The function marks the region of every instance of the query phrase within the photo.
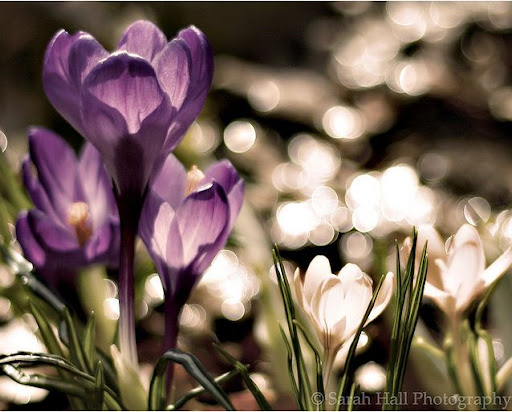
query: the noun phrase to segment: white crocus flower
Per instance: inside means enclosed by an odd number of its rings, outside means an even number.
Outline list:
[[[457,319],[470,305],[476,298],[482,294],[497,280],[506,272],[512,263],[512,247],[510,247],[486,269],[484,251],[480,237],[476,229],[469,224],[465,224],[458,231],[452,240],[447,252],[443,252],[443,242],[440,236],[433,228],[423,227],[419,229],[418,245],[422,239],[429,239],[428,248],[430,257],[435,259],[435,265],[429,265],[426,285],[424,294],[431,299],[452,319]]]
[[[348,264],[344,266],[338,275],[333,274],[328,259],[324,256],[319,255],[312,260],[303,279],[298,268],[294,276],[294,284],[299,303],[308,316],[325,350],[324,359],[324,381],[326,385],[335,356],[342,346],[348,343],[357,331],[373,295],[372,279],[355,264]],[[375,319],[386,307],[392,295],[393,289],[393,274],[389,272],[386,277],[366,324]]]

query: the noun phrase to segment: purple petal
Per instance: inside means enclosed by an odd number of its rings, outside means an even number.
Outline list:
[[[79,248],[76,236],[71,230],[72,229],[60,225],[38,210],[34,209],[28,212],[28,223],[31,229],[33,237],[43,246],[45,250],[49,250],[53,252],[71,252],[76,250]]]
[[[116,266],[120,263],[118,259],[119,255],[120,242],[119,235],[119,226],[116,224],[106,224],[95,231],[93,236],[88,242],[84,252],[86,261],[90,263],[99,262],[103,262],[107,263],[111,266]]]
[[[47,48],[43,68],[43,87],[48,98],[61,115],[81,133],[83,132],[80,110],[80,89],[83,80],[93,66],[108,54],[98,42],[87,33],[81,32],[71,35],[61,29],[54,37]]]
[[[46,253],[34,236],[28,221],[28,213],[25,211],[20,213],[16,225],[16,236],[22,248],[25,257],[36,267],[43,267],[46,262]]]
[[[133,191],[141,195],[146,186],[156,158],[161,153],[161,149],[173,112],[167,97],[160,87],[154,71],[150,64],[141,58],[122,52],[109,57],[93,69],[85,81],[82,90],[82,115],[86,129],[86,135],[101,153],[108,173],[114,180],[120,191]]]
[[[44,189],[39,182],[29,155],[27,154],[22,163],[22,170],[23,182],[33,202],[37,208],[53,218],[51,219],[57,220],[61,219],[61,216],[57,215]]]
[[[172,106],[177,109],[181,108],[189,90],[190,82],[190,53],[184,41],[180,39],[173,39],[164,49],[155,62],[155,69],[163,89],[169,96]]]
[[[142,210],[139,226],[139,235],[143,241],[153,261],[158,272],[162,278],[163,284],[167,292],[169,288],[168,276],[165,276],[168,266],[180,264],[180,262],[168,262],[166,255],[167,246],[170,228],[175,217],[175,212],[168,203],[164,202],[155,192],[148,194]],[[182,257],[181,246],[181,239],[178,238],[174,240],[174,246],[177,247],[175,256]]]
[[[168,261],[175,262],[181,260],[183,268],[187,268],[190,275],[197,277],[206,269],[220,249],[225,245],[229,231],[229,205],[224,191],[218,183],[213,182],[189,195],[177,210],[175,220],[176,224],[171,227],[166,254]],[[183,252],[181,257],[177,256],[176,239],[181,239]]]
[[[136,54],[147,60],[148,62],[152,62],[159,52],[160,53],[167,43],[167,39],[157,26],[150,22],[141,20],[133,23],[126,29],[118,45],[117,50],[125,50],[131,53]]]
[[[178,159],[170,152],[163,165],[154,178],[152,178],[150,186],[150,191],[155,193],[164,201],[170,204],[171,207],[176,210],[183,199],[185,194],[187,175],[186,170]]]
[[[227,195],[230,207],[230,229],[232,228],[242,206],[244,195],[244,183],[229,160],[225,159],[216,163],[215,163],[206,170],[205,176],[212,178],[222,186]]]
[[[108,219],[117,218],[117,208],[111,185],[104,168],[100,154],[92,144],[86,143],[82,151],[78,166],[77,186],[79,186],[82,198],[89,206],[90,220],[94,231],[104,226]]]
[[[213,78],[214,63],[213,56],[213,51],[206,37],[200,30],[193,26],[180,31],[177,38],[185,44],[190,56],[190,67],[189,71],[190,81],[190,85],[187,91],[187,95],[168,132],[164,148],[165,154],[174,149],[181,140],[187,130],[199,114],[203,106]]]
[[[50,131],[42,128],[31,128],[29,135],[29,145],[30,157],[37,171],[38,179],[57,217],[65,220],[70,205],[73,201],[73,195],[75,191],[75,180],[77,169],[77,162],[75,154],[68,144],[58,136]],[[28,169],[26,173],[28,176]]]

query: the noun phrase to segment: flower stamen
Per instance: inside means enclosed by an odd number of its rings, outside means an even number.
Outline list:
[[[84,202],[75,202],[69,207],[68,212],[68,216],[67,220],[70,225],[74,228],[76,235],[79,246],[83,246],[88,241],[92,234],[92,229],[91,225],[89,221],[89,209],[88,205]]]
[[[187,196],[193,192],[198,188],[200,183],[204,178],[205,176],[203,172],[195,165],[193,165],[187,174],[186,186],[186,190],[185,195]]]

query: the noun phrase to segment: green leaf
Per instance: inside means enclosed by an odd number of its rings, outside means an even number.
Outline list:
[[[275,270],[284,306],[294,359],[297,374],[298,392],[301,397],[300,403],[308,410],[313,409],[311,394],[311,387],[302,352],[296,324],[293,322],[296,318],[295,313],[295,308],[289,284],[281,257],[277,245],[274,245],[272,252]]]
[[[72,362],[83,371],[87,371],[92,374],[93,370],[89,365],[86,360],[84,349],[79,340],[73,321],[69,312],[66,308],[63,312],[64,322],[69,340],[69,349]]]
[[[248,366],[242,363],[234,358],[220,346],[218,344],[214,344],[217,350],[238,370],[242,377],[248,389],[252,394],[257,402],[261,410],[272,410],[271,406],[257,386],[254,382],[250,377],[249,373]]]
[[[11,366],[16,370],[8,368],[6,374],[13,379],[18,382],[18,378],[23,377],[20,382],[27,385],[41,387],[52,390],[51,385],[58,385],[56,389],[73,396],[80,396],[73,392],[73,386],[69,386],[70,391],[66,393],[66,383],[72,382],[68,378],[64,379],[58,379],[51,377],[47,377],[40,375],[31,375],[27,374],[20,375],[15,373],[17,371],[21,373],[18,368],[32,368],[44,365],[55,367],[58,371],[69,374],[73,376],[73,381],[77,381],[81,387],[87,388],[87,396],[85,400],[90,399],[90,392],[94,390],[95,378],[80,370],[69,361],[61,357],[54,355],[35,353],[20,352],[12,355],[0,355],[0,368]],[[117,398],[117,395],[109,387],[105,387],[105,402],[108,409],[112,409],[119,410],[126,409]],[[35,385],[34,382],[44,382],[51,386],[46,387]],[[37,376],[37,379],[32,379],[33,376]]]
[[[325,394],[323,378],[323,367],[320,353],[311,340],[309,335],[303,326],[295,319],[294,322],[302,333],[306,341],[315,355],[316,373],[317,392],[322,394],[324,400],[320,406],[322,406],[322,409],[325,409]]]
[[[105,383],[102,363],[100,360],[97,364],[95,375],[95,386],[93,394],[93,410],[103,410]]]
[[[41,312],[30,300],[29,305],[31,311],[38,326],[39,331],[43,340],[43,342],[50,353],[60,356],[64,356],[61,346],[56,337],[47,319]]]
[[[164,354],[157,363],[151,381],[148,402],[148,410],[161,410],[165,408],[166,398],[166,375],[167,367],[169,362],[174,362],[182,365],[189,374],[212,395],[219,404],[227,410],[235,410],[227,395],[220,386],[195,356],[177,349],[172,349]]]
[[[205,388],[201,386],[197,386],[191,390],[186,393],[180,398],[172,404],[167,406],[166,410],[171,411],[178,410],[186,404],[190,400],[203,394],[207,392]],[[228,381],[241,372],[236,369],[234,369],[219,376],[214,379],[218,384],[220,384]]]
[[[307,410],[302,403],[302,400],[300,395],[295,377],[293,371],[293,354],[291,346],[285,333],[281,325],[279,325],[279,329],[281,333],[284,342],[287,350],[287,355],[288,369],[290,381],[294,395],[300,409],[301,410]]]
[[[90,370],[94,370],[94,366],[96,363],[95,333],[95,317],[94,312],[92,312],[87,323],[85,328],[83,342],[84,342],[83,347],[85,356],[89,369]]]

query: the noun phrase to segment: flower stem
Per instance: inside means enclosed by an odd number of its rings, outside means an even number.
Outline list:
[[[119,328],[119,341],[121,354],[136,368],[138,364],[135,330],[134,303],[134,255],[136,230],[134,230],[132,222],[125,222],[121,214],[121,243],[120,254],[119,277],[119,303],[120,307]]]
[[[163,345],[163,352],[176,348],[179,329],[179,316],[181,305],[177,304],[176,300],[171,298],[171,297],[167,295],[164,303],[165,321]],[[174,374],[174,362],[169,362],[166,373],[166,381],[168,397],[168,401],[171,402],[172,385]]]

